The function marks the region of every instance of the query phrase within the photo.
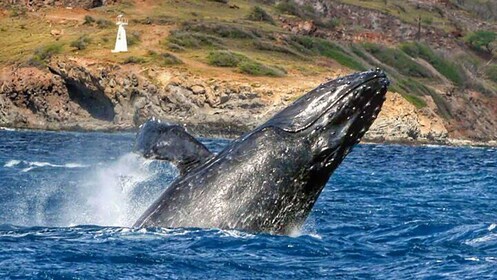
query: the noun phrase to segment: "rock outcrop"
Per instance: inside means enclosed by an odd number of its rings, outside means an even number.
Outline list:
[[[264,88],[254,88],[245,84],[222,81],[201,79],[190,74],[153,70],[149,70],[145,76],[134,72],[123,71],[120,66],[115,65],[73,60],[58,60],[49,64],[50,73],[34,68],[11,68],[3,72],[0,81],[0,126],[52,129],[115,130],[131,129],[142,123],[148,118],[154,116],[173,122],[184,123],[203,132],[214,131],[227,135],[238,134],[258,124],[268,114],[268,102],[261,97],[267,92]]]
[[[75,7],[89,9],[117,3],[120,0],[8,0],[1,4],[0,5],[7,6],[17,6],[24,7],[30,10],[36,10],[47,7],[68,7],[77,8]]]
[[[444,125],[444,121],[431,111],[418,109],[396,93],[388,92],[386,101],[377,119],[373,124],[365,136],[365,138],[371,141],[386,141],[399,142],[444,143],[447,141],[448,133]]]
[[[260,124],[282,108],[288,105],[296,96],[305,92],[311,88],[287,89],[255,84],[201,78],[186,72],[170,69],[125,69],[121,66],[78,59],[53,60],[49,65],[50,72],[34,68],[12,68],[3,71],[0,80],[0,126],[33,128],[55,130],[132,130],[152,116],[171,122],[185,124],[191,131],[204,135],[220,135],[226,137],[238,135]],[[379,141],[412,142],[445,142],[447,138],[447,131],[442,120],[429,111],[418,110],[396,93],[388,93],[384,108],[379,117],[365,137],[366,140]]]

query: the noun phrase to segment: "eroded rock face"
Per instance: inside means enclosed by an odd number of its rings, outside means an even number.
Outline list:
[[[47,7],[68,7],[89,9],[103,6],[117,3],[120,0],[25,0],[9,0],[1,4],[0,5],[9,6],[7,5],[23,6],[31,10],[36,10]]]
[[[120,66],[76,59],[55,60],[49,65],[50,72],[32,68],[8,69],[2,73],[0,83],[0,126],[52,129],[114,130],[133,129],[153,116],[175,123],[186,124],[192,131],[205,135],[221,135],[227,137],[238,135],[255,127],[292,102],[296,96],[310,90],[310,88],[294,89],[277,89],[258,84],[250,84],[212,79],[204,79],[190,74],[169,69],[151,69],[145,73],[124,69]],[[388,93],[387,100],[379,117],[365,137],[366,140],[411,142],[409,141],[445,142],[448,134],[443,121],[429,110],[418,110],[399,95],[395,93]]]
[[[378,118],[373,124],[365,136],[365,139],[376,141],[411,142],[443,142],[447,141],[448,133],[443,120],[428,110],[420,110],[396,93],[388,92],[387,99],[383,106]]]
[[[0,125],[4,126],[52,129],[100,129],[104,130],[131,129],[153,116],[173,122],[183,123],[195,127],[203,131],[209,131],[211,126],[221,129],[227,135],[237,134],[256,126],[268,112],[267,103],[261,97],[265,90],[255,90],[246,85],[221,81],[206,80],[184,73],[167,73],[167,79],[161,78],[165,73],[161,71],[148,71],[148,78],[131,71],[125,71],[120,66],[73,60],[59,60],[50,63],[48,72],[33,68],[11,68],[3,71],[0,83]],[[159,84],[150,83],[151,78],[159,80]]]
[[[324,21],[339,18],[341,23],[339,27],[330,29],[325,27],[314,32],[322,37],[327,37],[334,40],[368,42],[375,42],[388,44],[415,40],[419,36],[430,42],[431,45],[436,47],[457,48],[457,42],[453,40],[453,34],[444,32],[444,31],[431,26],[423,26],[420,34],[418,34],[418,26],[406,23],[395,17],[377,10],[360,7],[356,5],[345,4],[340,1],[318,0],[295,0],[296,3],[303,7],[309,6],[313,7],[316,14]],[[294,26],[282,26],[291,31]]]

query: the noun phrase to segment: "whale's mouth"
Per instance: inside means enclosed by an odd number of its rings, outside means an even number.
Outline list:
[[[276,115],[262,126],[274,126],[284,131],[292,133],[299,133],[317,125],[325,125],[323,124],[317,124],[325,120],[338,119],[332,115],[349,117],[373,99],[376,93],[382,97],[386,92],[389,81],[386,75],[383,71],[378,69],[354,74],[325,83],[298,99],[291,105]]]
[[[348,131],[353,130],[358,131],[367,129],[377,116],[385,99],[387,88],[390,82],[383,71],[381,75],[369,78],[362,83],[348,90],[341,96],[331,104],[327,110],[321,113],[315,120],[296,132],[300,132],[305,130],[312,126],[319,130],[320,127],[341,126],[343,131]],[[341,134],[339,133],[335,131],[336,134]]]

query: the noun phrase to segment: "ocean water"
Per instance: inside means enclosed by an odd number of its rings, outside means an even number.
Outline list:
[[[161,228],[138,229],[130,227],[135,220],[176,176],[176,170],[166,163],[146,160],[131,153],[134,134],[36,132],[0,130],[0,278],[61,279],[135,279],[161,278],[176,279],[206,278],[217,279],[414,279],[490,279],[497,278],[497,150],[488,148],[414,147],[395,145],[358,145],[332,176],[302,231],[294,236],[279,236],[212,229],[182,228],[173,229]],[[202,139],[212,151],[220,151],[229,141],[219,139]]]

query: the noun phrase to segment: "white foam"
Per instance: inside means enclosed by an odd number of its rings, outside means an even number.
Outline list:
[[[493,223],[488,227],[488,231],[490,231],[494,230],[497,226],[497,224]]]
[[[90,169],[78,191],[76,200],[80,201],[81,205],[70,208],[66,214],[66,218],[70,224],[92,224],[108,226],[131,226],[138,217],[150,203],[150,196],[156,195],[151,199],[155,199],[157,194],[150,195],[141,193],[138,198],[134,193],[139,184],[152,178],[156,174],[149,167],[151,160],[146,160],[136,154],[130,153],[122,156],[115,161],[107,165],[103,165]]]
[[[36,168],[43,167],[64,168],[85,168],[90,166],[88,165],[87,165],[79,163],[72,163],[72,162],[64,164],[55,164],[48,162],[29,161],[19,160],[9,160],[8,162],[4,164],[4,167],[12,168],[21,165],[26,166],[28,166],[24,168],[23,167],[22,172],[28,172]]]
[[[19,160],[10,160],[3,166],[6,167],[13,167],[21,163],[21,161]]]

